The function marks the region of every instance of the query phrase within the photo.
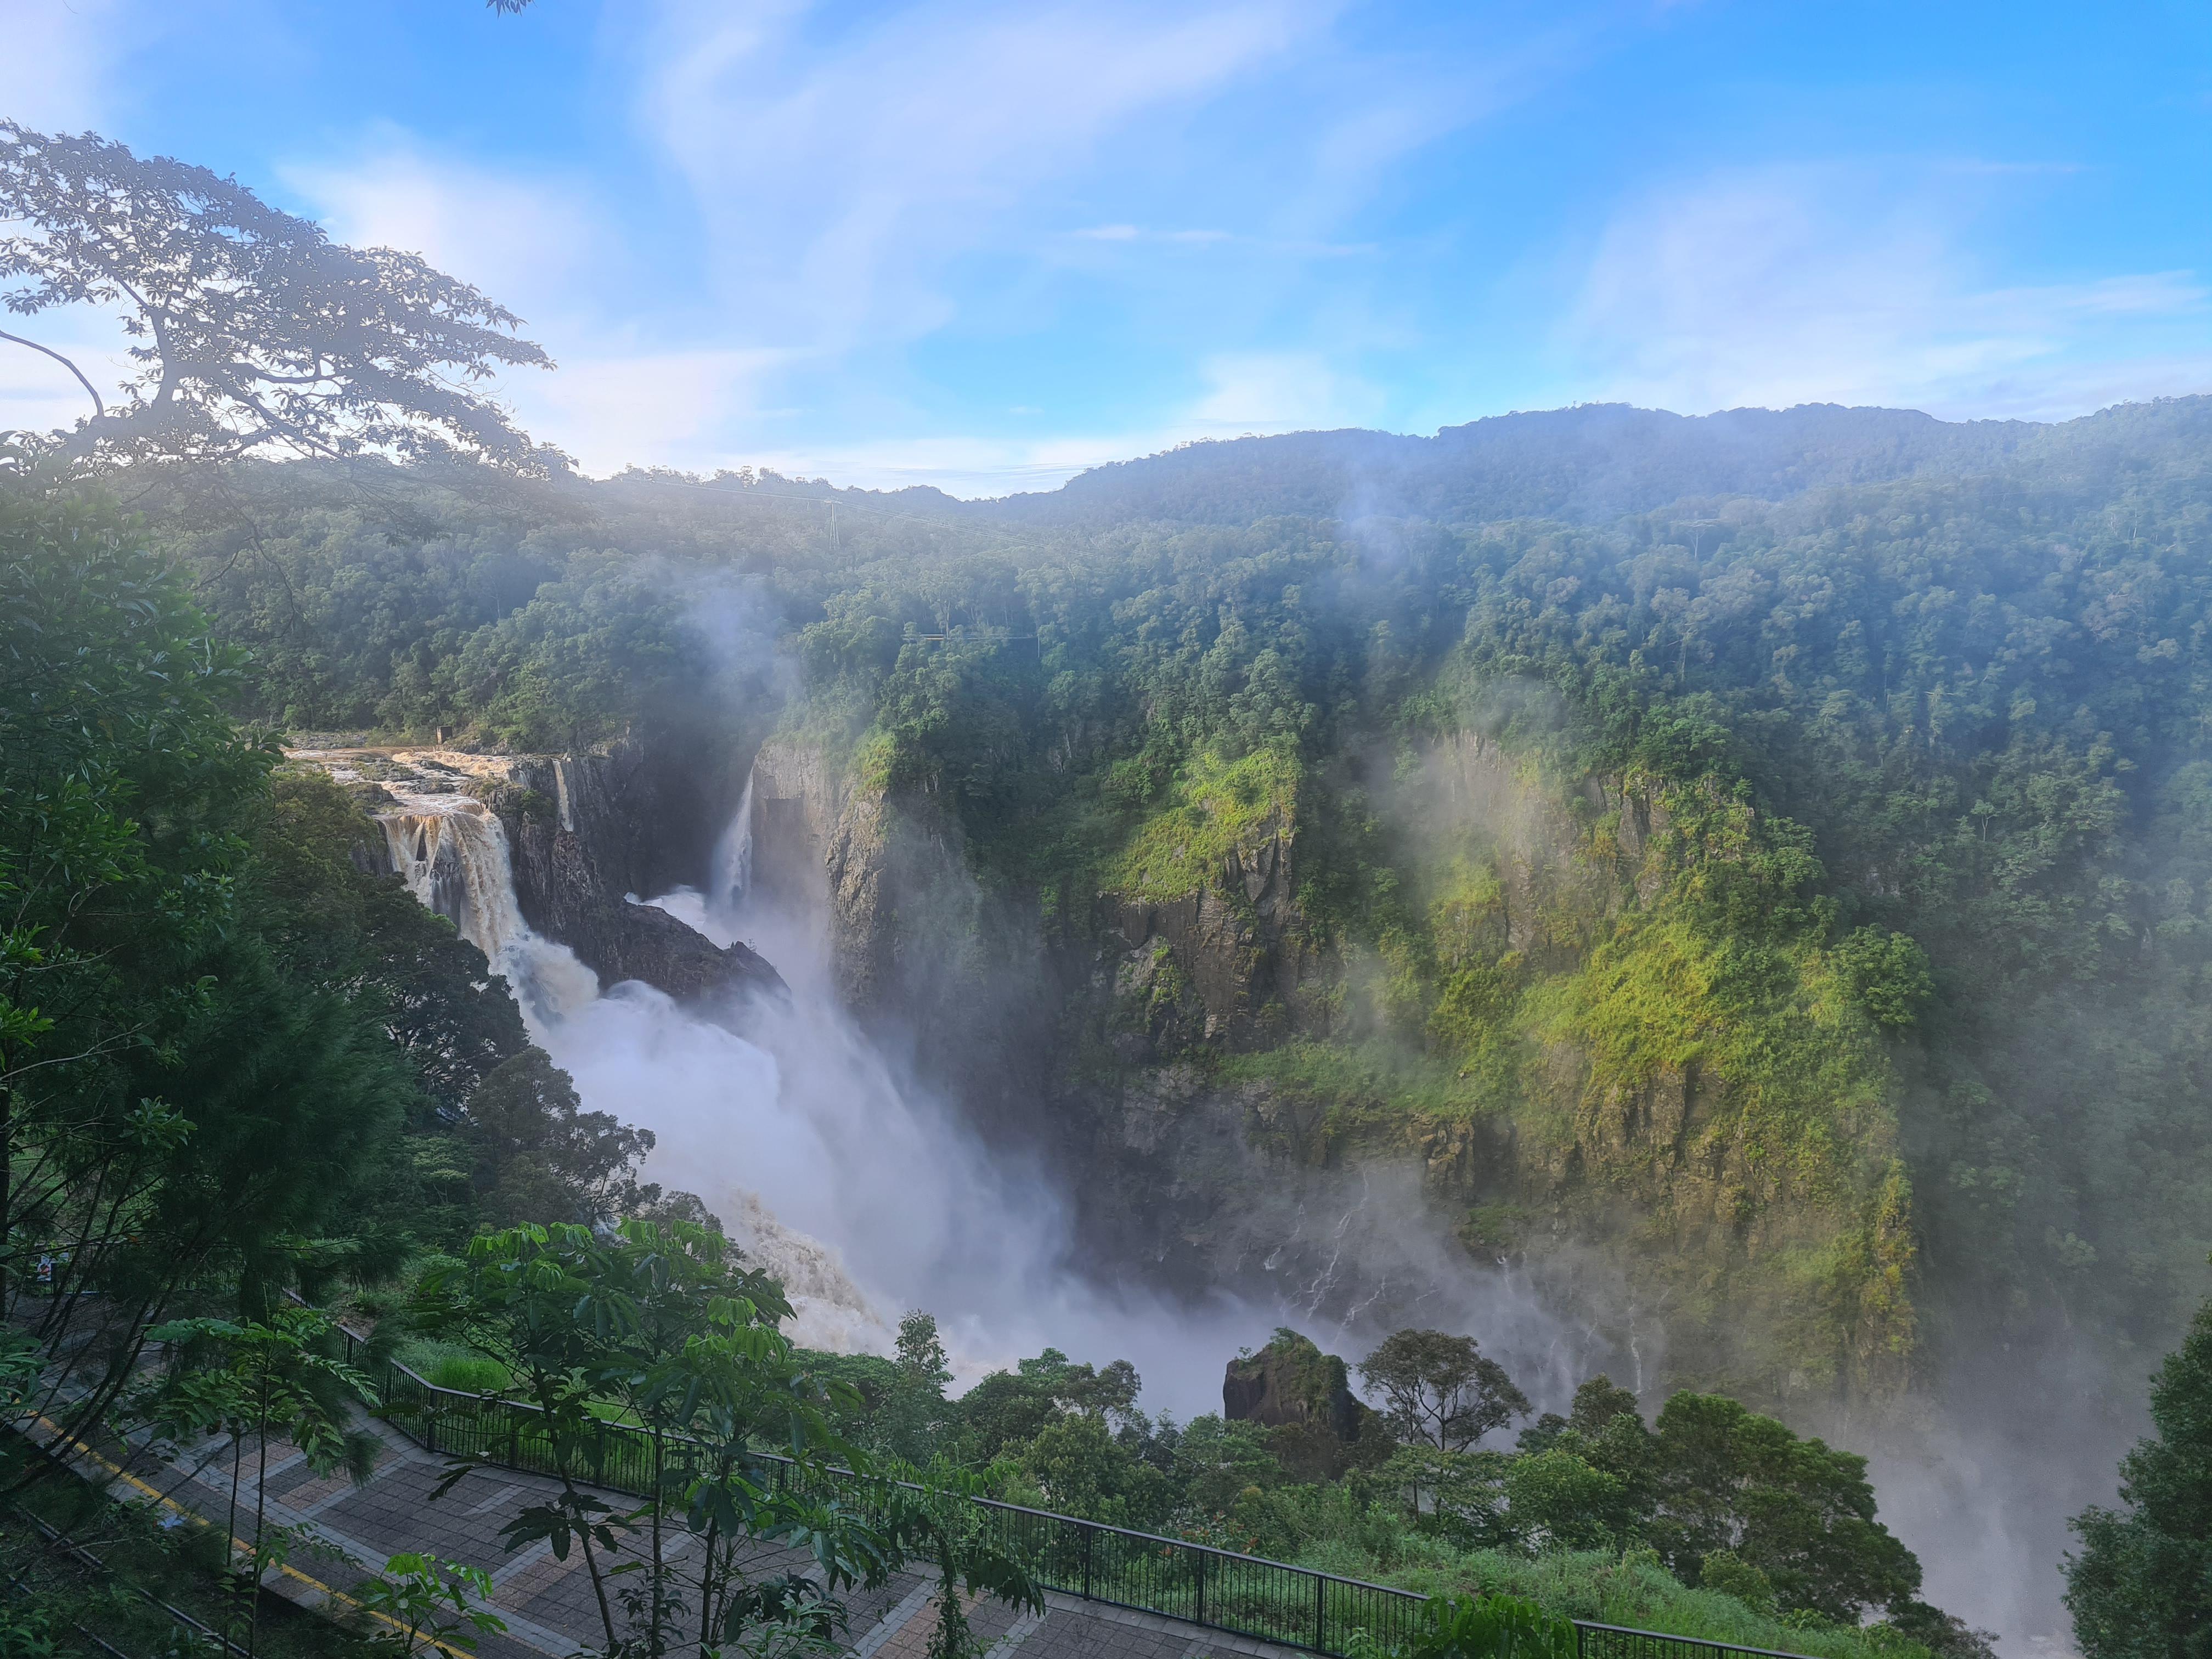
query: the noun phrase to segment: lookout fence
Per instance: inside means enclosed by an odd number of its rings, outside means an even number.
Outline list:
[[[1331,1656],[1352,1652],[1355,1635],[1386,1648],[1413,1634],[1425,1595],[1169,1537],[980,1498],[972,1499],[995,1544],[1024,1560],[1042,1588],[1091,1601],[1151,1613],[1203,1627]],[[530,1402],[441,1388],[395,1361],[379,1370],[381,1415],[431,1450],[545,1475],[560,1473],[541,1410]],[[653,1490],[657,1464],[662,1481],[683,1478],[691,1466],[691,1442],[653,1434],[635,1425],[602,1419],[586,1450],[582,1474],[593,1485],[644,1497]],[[1806,1659],[1801,1656],[1577,1620],[1577,1659]],[[773,1480],[807,1478],[791,1459],[759,1452],[755,1463]],[[864,1479],[841,1469],[829,1478],[862,1489]],[[349,1356],[362,1340],[346,1330]]]

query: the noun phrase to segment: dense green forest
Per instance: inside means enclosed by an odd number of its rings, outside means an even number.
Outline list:
[[[1531,1595],[1550,1609],[1832,1654],[1980,1651],[1977,1638],[1917,1598],[1919,1566],[1877,1521],[1863,1464],[1720,1397],[1678,1393],[1648,1428],[1632,1395],[1596,1378],[1565,1415],[1529,1423],[1514,1452],[1473,1449],[1486,1432],[1528,1417],[1528,1401],[1471,1340],[1410,1331],[1367,1358],[1362,1375],[1392,1406],[1378,1413],[1350,1402],[1345,1366],[1288,1331],[1246,1366],[1278,1369],[1304,1418],[1273,1429],[1208,1413],[1185,1424],[1139,1413],[1136,1372],[1043,1354],[955,1396],[931,1320],[910,1316],[894,1358],[800,1354],[740,1331],[716,1347],[717,1308],[773,1331],[781,1294],[694,1224],[697,1200],[639,1185],[631,1173],[650,1139],[589,1111],[538,1048],[482,954],[390,878],[358,866],[359,806],[320,775],[300,774],[222,705],[252,693],[249,660],[212,640],[174,565],[144,550],[133,526],[98,498],[15,494],[0,518],[0,599],[9,627],[6,869],[17,921],[9,941],[10,1393],[82,1436],[139,1420],[162,1432],[283,1433],[334,1467],[349,1454],[341,1402],[360,1378],[329,1356],[330,1324],[284,1304],[285,1291],[342,1299],[448,1384],[521,1393],[584,1443],[603,1403],[657,1417],[680,1395],[695,1437],[730,1411],[739,1434],[862,1465],[871,1456],[1036,1504],[1431,1589]],[[376,1607],[441,1595],[478,1618],[488,1584],[396,1559],[364,1594]],[[78,1508],[71,1511],[153,1572],[185,1571],[193,1543]],[[836,1522],[847,1578],[881,1571],[901,1535]],[[66,1589],[11,1611],[10,1641],[50,1641],[74,1615]],[[557,1260],[562,1275],[519,1304],[502,1262]],[[135,1365],[150,1335],[198,1358],[173,1373]],[[616,1244],[562,1221],[629,1217]],[[743,1587],[727,1577],[697,1589],[717,1607]],[[253,1565],[284,1559],[256,1528]],[[981,1582],[1024,1594],[1012,1566]],[[942,1527],[940,1510],[899,1523]]]

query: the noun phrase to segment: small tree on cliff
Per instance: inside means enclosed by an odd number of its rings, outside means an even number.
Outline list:
[[[2149,1407],[2156,1433],[2139,1443],[2121,1463],[2120,1508],[2091,1507],[2070,1523],[2081,1541],[2081,1553],[2067,1558],[2067,1601],[2081,1651],[2089,1659],[2197,1659],[2212,1652],[2212,1304],[2199,1311],[2182,1346],[2166,1358],[2152,1383]]]
[[[1424,1443],[1449,1452],[1465,1450],[1491,1431],[1528,1413],[1531,1405],[1499,1364],[1480,1354],[1475,1339],[1431,1330],[1407,1329],[1387,1338],[1358,1368],[1364,1380],[1383,1395],[1387,1418],[1401,1439]]]

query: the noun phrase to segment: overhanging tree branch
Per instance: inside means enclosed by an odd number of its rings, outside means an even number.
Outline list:
[[[105,416],[105,404],[95,386],[70,358],[47,346],[0,329],[0,339],[24,346],[46,356],[60,363],[69,370],[92,398],[95,410],[95,417]]]

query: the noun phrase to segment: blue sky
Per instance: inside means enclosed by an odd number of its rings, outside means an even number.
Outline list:
[[[1419,432],[1509,410],[1614,398],[1686,411],[1826,400],[2040,419],[2212,386],[2212,9],[2200,4],[1724,3],[1368,5],[1286,0],[872,5],[550,0],[506,18],[471,0],[0,0],[0,111],[40,128],[85,128],[227,171],[349,240],[412,247],[519,310],[562,366],[503,386],[524,422],[600,473],[632,461],[701,469],[750,463],[880,487],[928,482],[967,495],[1050,486],[1079,468],[1198,437],[1356,424]],[[21,351],[0,359],[0,426],[75,416],[59,373]],[[113,347],[102,319],[55,319],[52,336],[97,358]]]

